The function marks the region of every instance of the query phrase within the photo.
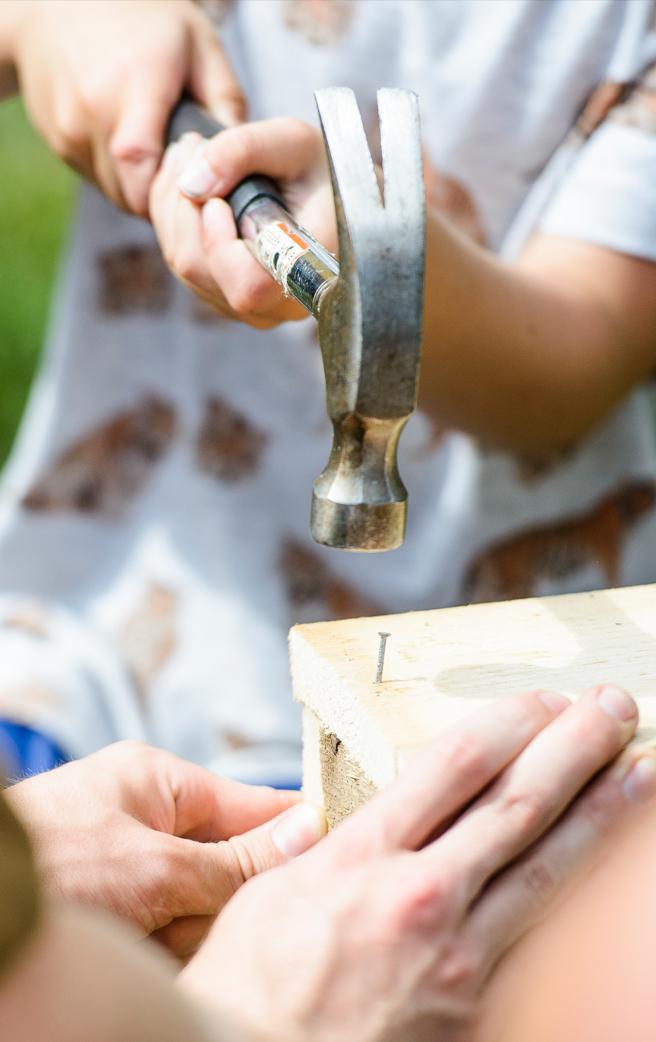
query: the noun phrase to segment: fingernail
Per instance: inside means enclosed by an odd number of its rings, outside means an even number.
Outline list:
[[[201,157],[190,164],[182,173],[178,179],[178,187],[184,194],[193,198],[200,198],[217,189],[218,181],[214,172],[205,158]]]
[[[321,838],[325,831],[325,823],[322,811],[311,804],[301,803],[287,811],[272,828],[271,837],[274,844],[283,856],[290,858],[296,857],[308,850]]]
[[[622,784],[623,790],[627,799],[635,803],[644,802],[656,794],[656,762],[651,757],[643,757],[631,767]]]
[[[566,697],[557,693],[549,691],[539,691],[538,696],[545,706],[551,711],[557,713],[561,712],[571,704],[570,700]]]
[[[610,716],[620,722],[627,722],[635,718],[637,714],[637,708],[634,702],[626,692],[619,688],[612,685],[607,685],[600,689],[597,695],[597,700],[600,707]]]

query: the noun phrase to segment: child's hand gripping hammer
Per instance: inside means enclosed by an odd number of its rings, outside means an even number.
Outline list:
[[[240,183],[228,197],[239,232],[271,275],[318,319],[326,386],[327,409],[334,428],[333,445],[328,464],[314,484],[311,517],[311,533],[317,542],[340,549],[366,551],[394,550],[404,539],[408,497],[397,467],[397,445],[402,429],[416,406],[422,317],[425,216],[417,96],[402,89],[380,89],[378,99],[383,160],[383,186],[381,191],[353,91],[342,87],[318,90],[316,97],[329,160],[337,221],[340,263],[288,214],[278,186],[258,174]],[[173,114],[168,130],[169,143],[190,130],[210,137],[224,129],[190,101],[182,101]]]

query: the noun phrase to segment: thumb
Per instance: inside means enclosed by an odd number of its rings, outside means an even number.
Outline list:
[[[216,914],[244,883],[258,874],[285,863],[309,850],[326,832],[326,819],[322,809],[309,803],[299,803],[265,824],[239,835],[218,843],[195,844],[198,853],[203,852],[207,877],[208,892],[212,895],[212,914]]]
[[[168,851],[163,864],[173,865],[174,871],[165,875],[165,885],[159,887],[161,904],[161,890],[167,891],[169,918],[208,916],[216,916],[242,885],[256,875],[287,862],[311,848],[326,833],[326,819],[322,809],[309,803],[298,803],[266,823],[227,840],[216,842],[203,842],[175,837],[164,837]]]
[[[255,875],[288,861],[306,852],[325,834],[327,826],[324,811],[317,806],[309,803],[299,803],[267,823],[240,835],[232,837],[226,843],[239,863],[241,879],[239,885]]]
[[[197,31],[194,37],[189,86],[194,97],[203,105],[223,124],[229,127],[244,121],[247,116],[247,103],[243,91],[219,41],[216,36],[213,29],[202,25]]]

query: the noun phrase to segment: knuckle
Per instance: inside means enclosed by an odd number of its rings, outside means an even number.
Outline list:
[[[574,813],[580,813],[592,828],[596,835],[602,835],[611,828],[624,805],[623,797],[617,785],[609,782],[608,776],[601,778],[589,788],[583,797]]]
[[[105,111],[112,103],[115,93],[113,85],[113,77],[109,77],[104,71],[98,70],[95,74],[88,77],[78,85],[78,100],[81,108],[84,113],[95,120],[104,115]],[[116,80],[120,80],[121,71],[118,67],[115,71],[116,75]]]
[[[450,993],[458,993],[475,988],[480,978],[482,967],[482,959],[476,948],[461,939],[457,939],[447,946],[440,957],[437,974],[440,990]]]
[[[223,104],[227,104],[232,108],[235,113],[241,113],[242,116],[246,114],[247,105],[245,95],[237,83],[223,84],[219,92],[217,91],[214,100]]]
[[[308,137],[309,126],[298,118],[289,116],[291,117],[284,117],[281,121],[281,129],[288,134],[301,138],[302,137]]]
[[[137,893],[133,894],[129,903],[130,913],[128,917],[133,923],[141,929],[146,936],[150,935],[166,923],[169,917],[165,903],[159,899],[159,890],[153,888],[154,892],[151,896],[147,891],[143,894]],[[108,910],[113,912],[117,917],[125,918],[125,912],[118,906],[110,906]]]
[[[109,156],[116,162],[138,162],[144,158],[144,152],[143,143],[138,141],[129,140],[122,134],[117,133],[112,136],[109,145]]]
[[[267,306],[271,289],[268,279],[263,278],[259,271],[254,274],[244,278],[226,294],[229,303],[234,312],[240,315],[253,315]]]
[[[446,751],[447,768],[457,771],[458,775],[466,778],[477,777],[486,771],[489,759],[485,742],[478,736],[471,733],[462,733],[451,740]]]
[[[309,124],[295,117],[286,117],[284,120],[284,128],[289,135],[295,138],[303,145],[313,144],[316,138],[316,130]]]
[[[69,103],[58,107],[55,116],[53,134],[53,139],[57,153],[67,162],[73,162],[79,158],[80,154],[86,146],[87,138],[84,129],[84,123],[82,115],[77,105]]]
[[[171,841],[172,837],[162,836],[162,840],[152,847],[149,858],[150,866],[150,887],[153,899],[161,901],[163,906],[167,907],[167,897],[171,891],[172,884],[176,887],[185,879],[188,873],[188,867],[184,857],[177,843]]]
[[[150,757],[152,753],[152,748],[146,744],[135,739],[125,739],[107,746],[104,751],[107,756],[122,760],[138,758],[145,759]]]
[[[193,284],[198,282],[200,278],[200,268],[198,258],[194,251],[187,249],[174,249],[169,265],[180,280],[184,282]]]
[[[235,891],[242,885],[257,874],[257,866],[248,845],[239,835],[226,840],[226,848],[228,856],[228,864],[229,876]]]
[[[534,790],[517,792],[510,790],[501,797],[499,812],[502,819],[509,818],[516,822],[523,833],[531,833],[541,826],[544,821],[550,817],[551,809],[551,803],[545,793]]]
[[[528,859],[521,868],[520,878],[522,887],[534,899],[535,903],[541,905],[547,903],[555,892],[557,884],[554,874],[543,861],[536,859]]]
[[[243,172],[251,172],[252,165],[257,163],[259,148],[257,125],[253,124],[244,124],[232,130],[230,142],[230,157],[236,168]]]
[[[433,929],[436,921],[448,905],[451,889],[446,879],[425,871],[420,875],[406,880],[404,884],[398,888],[393,913],[393,924],[397,931],[405,932],[409,930],[420,931],[425,927]]]

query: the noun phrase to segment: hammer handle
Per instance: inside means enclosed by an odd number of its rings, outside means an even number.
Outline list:
[[[309,312],[317,318],[323,292],[338,275],[339,268],[336,260],[312,235],[299,226],[286,209],[280,189],[274,181],[265,176],[256,174],[241,181],[226,198],[234,215],[239,235],[249,244],[259,262],[282,287],[285,293],[294,297]],[[171,116],[166,133],[167,145],[175,142],[186,133],[194,132],[208,138],[227,129],[186,96],[178,103]]]

